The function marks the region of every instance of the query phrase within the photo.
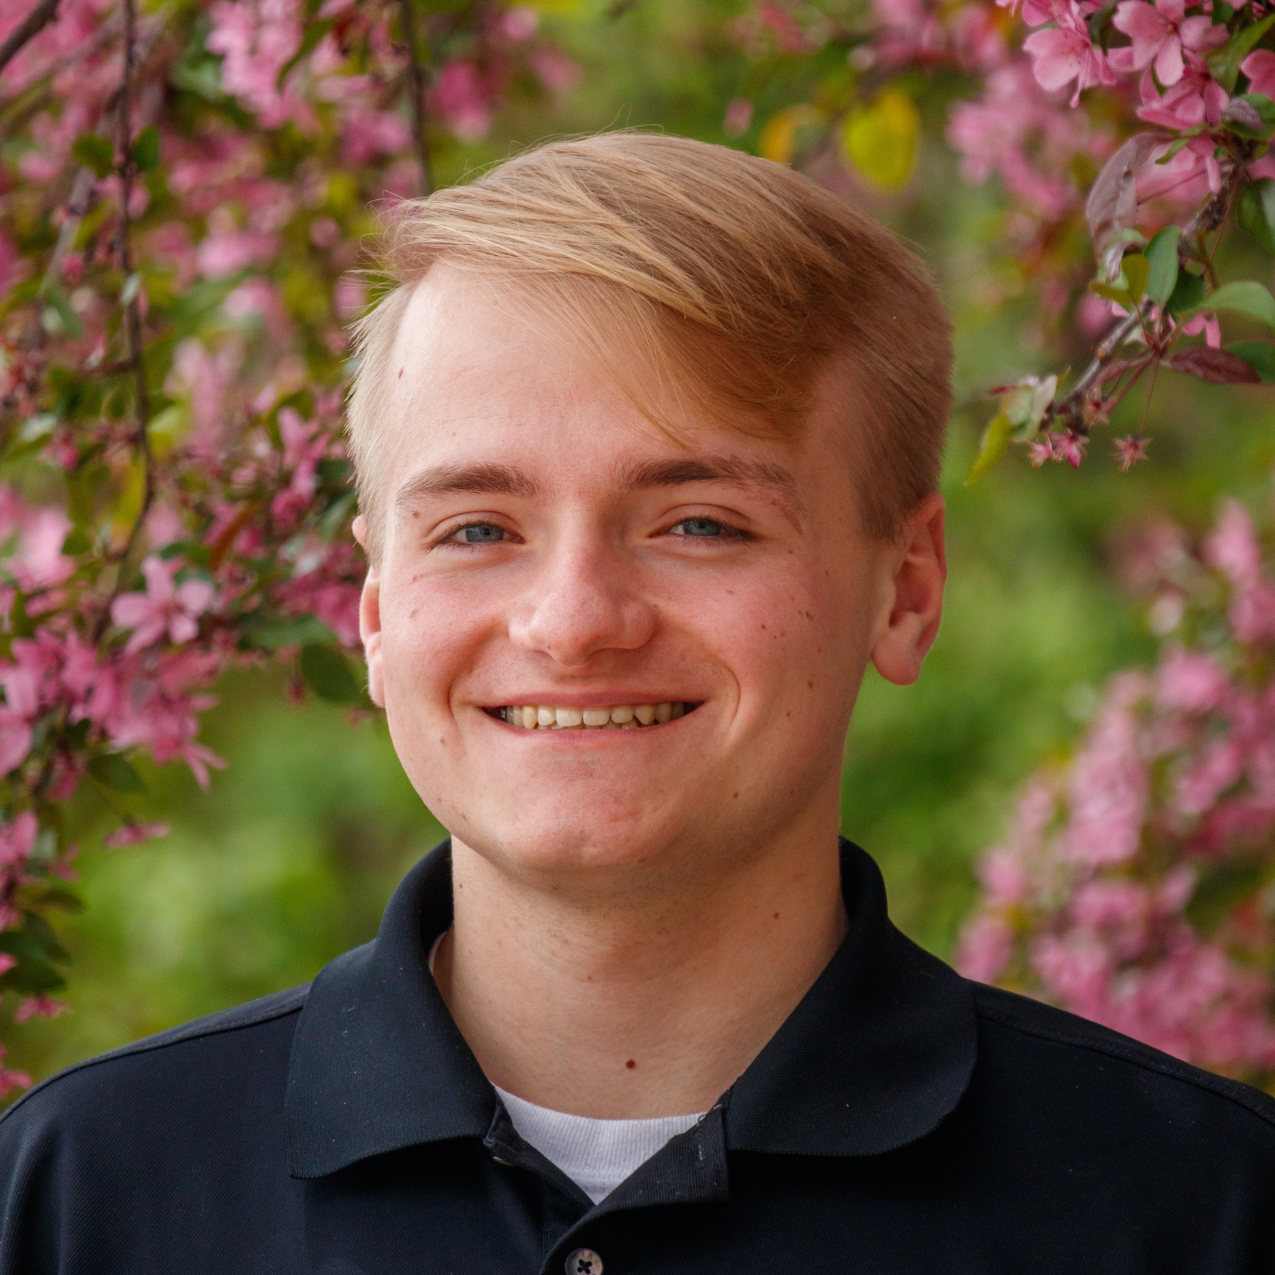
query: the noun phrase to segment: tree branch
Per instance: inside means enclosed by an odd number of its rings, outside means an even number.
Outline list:
[[[10,34],[0,47],[0,73],[26,44],[55,19],[60,0],[40,0],[27,16]]]
[[[119,559],[120,573],[95,627],[94,639],[99,641],[109,622],[111,605],[120,588],[124,567],[137,541],[154,497],[154,468],[148,433],[150,414],[149,394],[143,360],[143,340],[139,291],[135,290],[124,306],[124,323],[127,355],[126,360],[134,375],[134,394],[135,442],[144,462],[144,492],[141,505]],[[133,80],[136,67],[136,0],[123,0],[125,14],[122,75],[118,106],[118,136],[120,191],[118,254],[127,290],[133,274],[130,204],[136,171],[133,150],[131,111]]]
[[[412,0],[399,0],[400,17],[408,59],[409,94],[412,104],[413,132],[419,161],[421,168],[422,195],[427,196],[433,192],[434,187],[431,158],[428,145],[425,106],[425,94],[427,86],[427,76],[419,45]]]
[[[1090,392],[1107,378],[1106,371],[1118,350],[1128,342],[1149,316],[1153,303],[1146,299],[1106,336],[1096,349],[1092,360],[1065,397],[1050,406],[1042,425],[1047,428],[1056,422],[1079,434],[1087,434],[1088,426],[1084,419],[1084,407]],[[1179,266],[1203,259],[1202,239],[1225,222],[1232,203],[1246,175],[1252,148],[1246,145],[1244,153],[1230,155],[1220,164],[1220,188],[1204,200],[1190,220],[1183,226],[1178,248]]]

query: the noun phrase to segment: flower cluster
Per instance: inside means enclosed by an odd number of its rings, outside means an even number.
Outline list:
[[[1136,385],[1150,394],[1161,366],[1217,384],[1275,382],[1275,343],[1249,340],[1223,349],[1220,315],[1239,315],[1275,334],[1275,301],[1263,280],[1219,282],[1213,260],[1220,232],[1235,222],[1275,256],[1275,158],[1267,152],[1275,126],[1275,13],[1258,0],[1234,6],[1221,0],[943,0],[871,0],[868,5],[766,1],[734,24],[737,39],[767,66],[798,57],[823,66],[829,48],[844,47],[849,73],[821,79],[810,103],[786,107],[763,126],[758,147],[773,159],[826,164],[833,146],[850,170],[881,190],[907,186],[918,155],[919,111],[897,105],[921,97],[940,100],[947,112],[946,136],[970,181],[998,178],[1007,197],[979,300],[994,307],[1034,289],[1036,341],[1048,328],[1074,346],[1100,338],[1088,365],[1028,427],[998,415],[986,430],[971,482],[998,463],[1010,441],[1028,446],[1033,464],[1082,461],[1091,429],[1103,423]],[[1115,445],[1124,469],[1145,457],[1147,441],[1140,429]],[[728,107],[727,131],[743,132],[751,117],[747,98]]]
[[[7,140],[0,162],[0,952],[0,994],[11,994],[15,1020],[58,1013],[65,958],[48,916],[74,904],[74,855],[61,810],[77,792],[94,791],[115,819],[106,847],[130,846],[167,830],[141,816],[136,756],[185,763],[202,785],[222,762],[199,741],[199,720],[226,668],[282,659],[293,691],[369,708],[356,668],[362,559],[349,533],[356,507],[340,423],[349,352],[343,325],[366,304],[367,288],[355,270],[371,204],[429,190],[431,161],[486,133],[507,94],[531,85],[558,94],[573,85],[577,68],[539,34],[536,9],[497,3],[424,7],[395,0],[198,0],[145,8],[133,0],[64,0],[0,68],[0,108]],[[0,13],[0,49],[27,14],[14,3]],[[27,1082],[16,1072],[0,1070],[0,1092]]]
[[[1164,643],[1155,668],[1123,672],[1111,680],[1082,742],[1066,766],[1044,770],[1027,782],[1006,839],[980,860],[981,904],[962,935],[959,962],[966,975],[1037,995],[1202,1066],[1265,1085],[1275,1084],[1275,604],[1275,578],[1265,564],[1255,526],[1245,509],[1232,501],[1197,552],[1172,526],[1154,529],[1139,554],[1154,595],[1148,617]]]

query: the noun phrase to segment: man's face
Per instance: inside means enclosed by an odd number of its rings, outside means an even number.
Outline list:
[[[817,809],[834,828],[843,739],[866,661],[889,619],[897,547],[869,540],[859,530],[844,444],[819,411],[799,444],[762,440],[668,412],[681,432],[678,442],[662,434],[561,335],[547,336],[494,302],[491,287],[438,266],[415,293],[402,322],[390,370],[393,389],[377,463],[386,498],[382,557],[364,592],[363,621],[372,696],[384,704],[397,753],[422,799],[456,838],[508,871],[537,877],[609,870],[631,875],[662,864],[692,873],[722,854],[749,854]],[[583,723],[648,716],[651,725],[600,727]],[[527,726],[551,717],[566,727]]]

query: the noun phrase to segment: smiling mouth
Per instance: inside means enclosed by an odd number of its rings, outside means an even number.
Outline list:
[[[583,708],[542,705],[504,706],[485,710],[490,715],[522,729],[575,729],[598,730],[639,729],[668,723],[694,711],[699,704],[679,701],[606,707],[602,706]]]

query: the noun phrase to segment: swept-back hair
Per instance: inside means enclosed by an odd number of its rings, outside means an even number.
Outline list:
[[[892,234],[801,173],[728,148],[665,135],[619,132],[541,146],[506,161],[473,182],[398,205],[383,236],[382,267],[395,286],[354,325],[358,364],[349,401],[348,429],[373,561],[380,555],[385,496],[375,460],[392,384],[390,361],[400,322],[415,286],[438,261],[507,285],[520,304],[567,327],[650,419],[676,432],[651,406],[668,390],[709,419],[750,434],[798,436],[812,404],[821,372],[836,362],[846,373],[835,381],[844,416],[860,520],[869,536],[891,538],[917,503],[936,487],[950,400],[951,327],[926,271]],[[633,368],[641,368],[642,386],[632,384]]]

